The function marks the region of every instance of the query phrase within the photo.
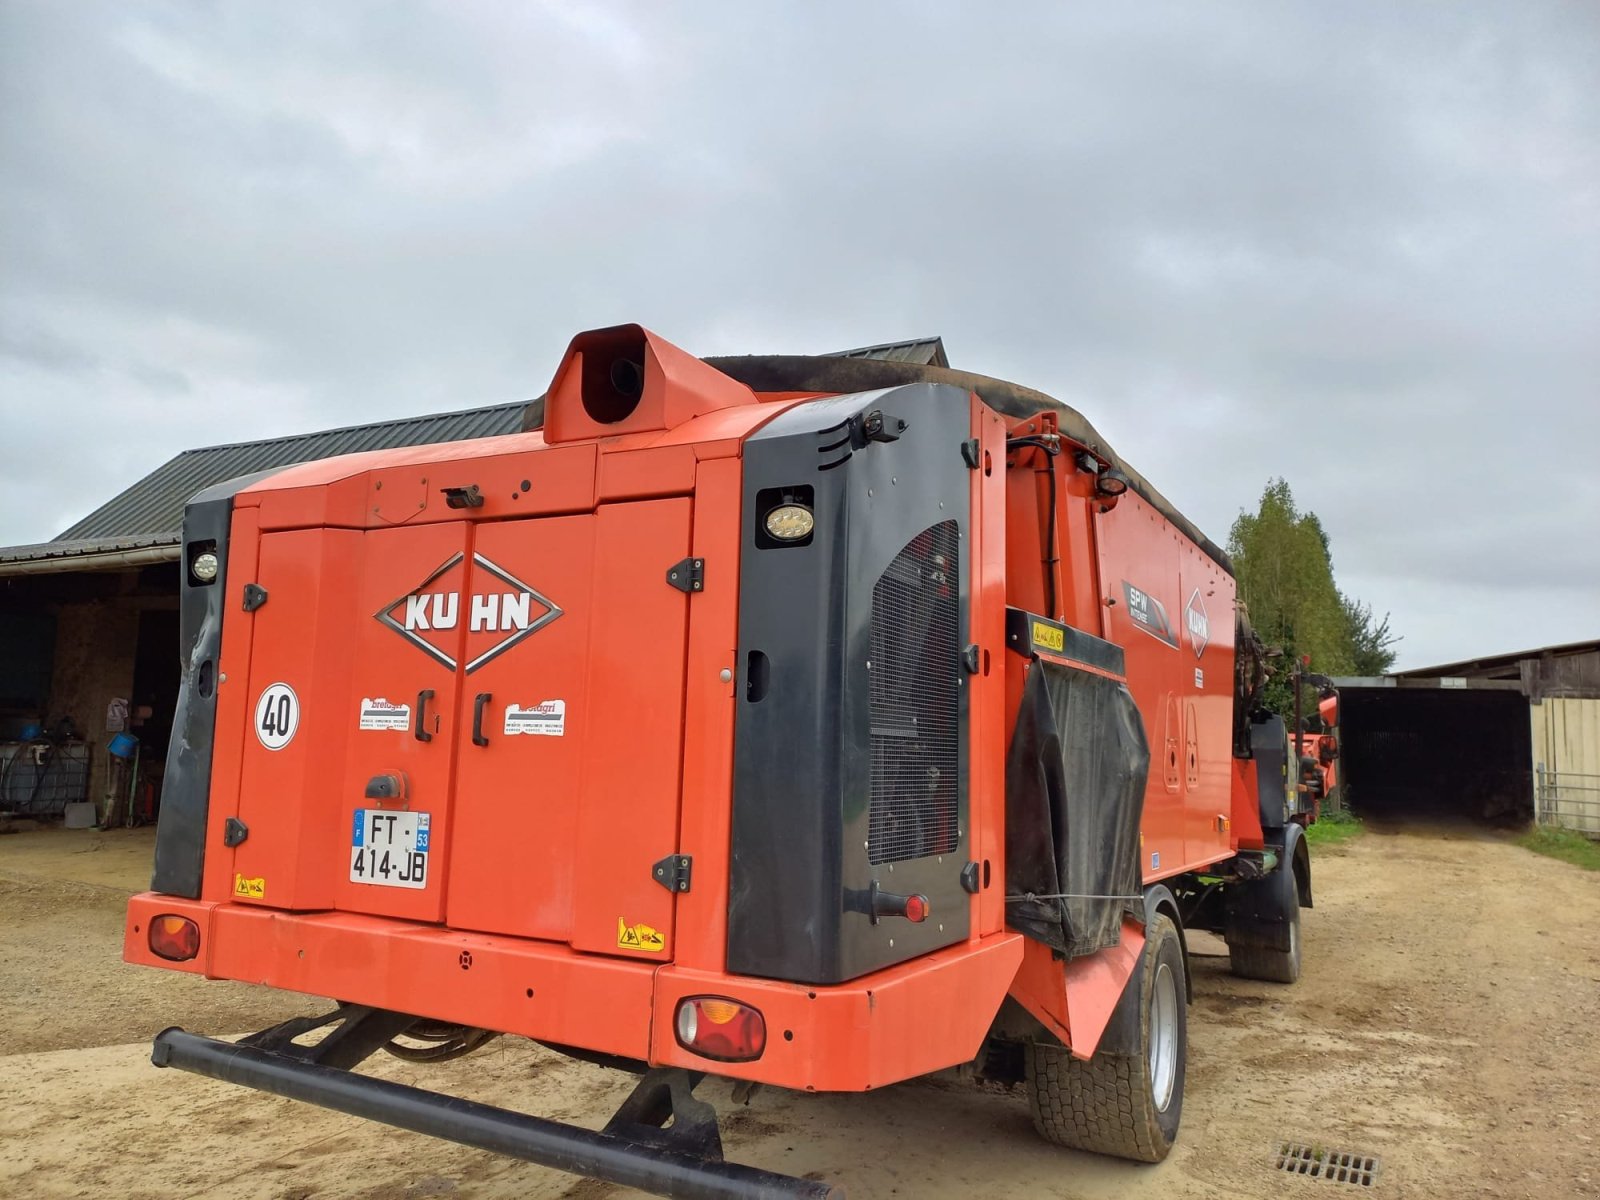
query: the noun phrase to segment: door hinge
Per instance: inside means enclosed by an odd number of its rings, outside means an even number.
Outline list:
[[[670,567],[666,574],[667,584],[686,593],[700,592],[704,589],[704,568],[705,560],[701,558],[686,558]]]
[[[248,828],[244,822],[235,817],[229,817],[225,820],[223,841],[224,847],[233,848],[241,844],[247,839],[249,832]]]
[[[690,890],[692,870],[692,855],[670,855],[655,864],[652,869],[652,878],[671,893],[685,893]]]
[[[255,583],[244,584],[242,605],[245,612],[252,612],[260,608],[267,602],[269,594],[266,589]]]

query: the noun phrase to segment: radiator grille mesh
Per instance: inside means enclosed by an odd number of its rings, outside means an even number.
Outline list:
[[[919,534],[896,557],[874,586],[870,642],[870,711],[871,757],[868,857],[873,865],[952,852],[959,843],[959,717],[960,701],[959,542],[957,522],[944,521]]]

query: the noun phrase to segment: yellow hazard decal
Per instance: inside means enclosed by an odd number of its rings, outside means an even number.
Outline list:
[[[265,877],[247,878],[240,874],[236,874],[234,884],[233,893],[235,897],[261,900],[265,898]]]
[[[1034,621],[1032,625],[1032,638],[1036,646],[1058,652],[1064,651],[1065,638],[1062,630],[1040,621]]]
[[[657,953],[664,951],[665,940],[662,934],[651,926],[641,923],[631,925],[619,916],[618,921],[617,944],[619,948],[630,950]]]

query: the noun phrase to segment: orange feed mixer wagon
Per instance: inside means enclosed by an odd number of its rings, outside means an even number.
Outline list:
[[[1288,982],[1299,973],[1299,908],[1310,903],[1309,862],[1282,722],[1257,711],[1261,647],[1238,618],[1229,560],[1065,405],[1012,383],[907,363],[804,357],[698,359],[634,325],[579,334],[522,434],[335,458],[236,480],[197,495],[185,513],[182,618],[184,673],[150,890],[128,906],[124,956],[131,962],[332,998],[333,1010],[229,1043],[170,1028],[156,1038],[153,1061],[555,1167],[673,1196],[838,1195],[836,1187],[723,1160],[715,1110],[692,1090],[706,1076],[803,1091],[863,1091],[950,1067],[1022,1085],[1040,1133],[1061,1144],[1155,1162],[1177,1136],[1186,1057],[1187,928],[1224,933],[1237,973]],[[604,1129],[585,1129],[392,1082],[352,1069],[379,1050],[430,1062],[466,1054],[502,1033],[642,1077]]]

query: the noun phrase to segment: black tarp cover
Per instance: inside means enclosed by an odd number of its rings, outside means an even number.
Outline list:
[[[1007,762],[1007,911],[1009,925],[1072,958],[1117,945],[1124,911],[1142,919],[1139,835],[1150,754],[1142,720],[1125,682],[1036,656],[1029,670]]]

